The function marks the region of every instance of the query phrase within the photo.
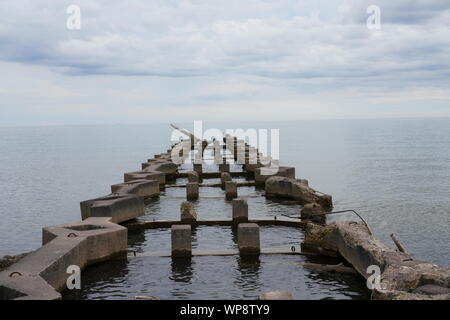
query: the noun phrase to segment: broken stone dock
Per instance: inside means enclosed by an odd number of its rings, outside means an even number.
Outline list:
[[[237,230],[238,251],[226,253],[247,256],[266,254],[260,247],[260,225],[279,225],[305,229],[305,238],[298,239],[302,252],[278,252],[284,254],[308,254],[337,257],[355,269],[363,282],[371,276],[367,269],[371,266],[378,266],[381,272],[378,285],[372,289],[372,299],[450,299],[450,269],[414,259],[403,250],[390,248],[374,238],[365,222],[335,222],[327,224],[326,219],[332,208],[332,197],[312,189],[307,180],[295,178],[295,168],[279,166],[276,161],[264,155],[241,139],[228,135],[221,141],[206,142],[190,134],[190,138],[173,145],[164,153],[158,154],[141,165],[141,170],[124,174],[124,182],[111,186],[111,194],[80,203],[81,221],[67,224],[44,227],[42,231],[42,247],[28,254],[2,261],[5,268],[0,274],[0,299],[37,300],[61,299],[69,276],[68,267],[75,265],[82,270],[93,264],[113,259],[127,259],[128,230],[171,228],[171,255],[175,260],[193,256],[191,241],[191,228],[200,225],[218,225],[231,226]],[[240,186],[253,186],[264,189],[266,197],[277,197],[290,199],[304,205],[298,218],[281,217],[263,220],[249,219],[247,201],[238,197]],[[159,197],[160,189],[177,187],[186,189],[186,201],[180,207],[180,221],[139,221],[135,219],[144,215],[144,198]],[[226,200],[232,201],[232,220],[199,220],[191,202],[202,196],[199,192],[199,186],[224,189]],[[207,148],[212,149],[217,172],[203,172],[202,155]],[[191,171],[186,173],[178,170],[181,163],[192,154],[193,150],[197,151]],[[230,172],[230,159],[224,156],[227,151],[232,160],[243,167],[243,172]],[[203,184],[203,179],[220,178],[220,184]],[[186,185],[174,184],[177,178],[188,178]],[[337,271],[338,267],[318,265],[319,269]],[[247,182],[232,181],[237,177],[247,177]]]

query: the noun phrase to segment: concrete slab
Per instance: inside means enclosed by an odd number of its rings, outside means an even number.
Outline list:
[[[84,220],[90,217],[111,217],[113,223],[119,223],[136,218],[140,216],[144,215],[144,202],[143,197],[131,194],[116,194],[85,201],[80,203],[81,213],[82,219]]]
[[[158,196],[160,193],[160,186],[158,180],[133,180],[128,182],[114,185],[111,186],[112,193],[125,193],[134,194],[145,198]]]

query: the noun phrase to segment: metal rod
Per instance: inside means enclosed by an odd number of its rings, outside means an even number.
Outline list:
[[[400,252],[405,253],[407,253],[405,249],[401,244],[394,233],[393,232],[390,236]]]

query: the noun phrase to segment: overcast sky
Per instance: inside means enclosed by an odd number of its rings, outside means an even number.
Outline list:
[[[338,0],[334,1],[266,0],[162,0],[158,1],[48,0],[0,0],[0,125],[90,124],[95,123],[144,123],[156,121],[229,120],[239,118],[247,120],[272,120],[450,116],[450,0]],[[367,7],[373,3],[381,8],[381,30],[367,29]],[[81,8],[81,30],[69,30],[66,25],[69,15],[66,10],[71,3]]]

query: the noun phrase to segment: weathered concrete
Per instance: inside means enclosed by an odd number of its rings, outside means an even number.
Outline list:
[[[372,299],[450,299],[450,269],[438,266],[431,263],[415,260],[407,254],[399,252],[384,245],[373,237],[363,223],[349,222],[336,222],[329,225],[321,226],[312,223],[308,223],[305,236],[305,241],[302,245],[302,250],[307,249],[323,254],[338,254],[347,260],[365,279],[373,274],[367,270],[370,265],[380,267],[381,275],[380,287],[372,290]]]
[[[200,164],[194,163],[193,166],[193,170],[198,173],[199,177],[202,177],[203,170],[202,168],[202,164]]]
[[[229,181],[232,181],[232,178],[230,173],[226,172],[222,172],[221,174],[220,172],[220,177],[221,181],[222,189],[225,189],[225,183]]]
[[[180,209],[180,221],[188,223],[192,223],[197,221],[197,213],[193,204],[190,202],[185,201],[181,204]]]
[[[246,200],[242,199],[233,199],[232,202],[232,216],[233,224],[238,225],[236,224],[248,222],[248,205]]]
[[[165,175],[167,179],[173,179],[177,173],[178,171],[178,165],[169,160],[170,161],[158,162],[152,163],[151,164],[141,171],[146,172],[163,172]]]
[[[171,228],[171,242],[172,250],[171,248],[172,257],[188,257],[192,256],[191,231],[191,225],[173,225]]]
[[[110,218],[102,218],[92,217],[83,221],[75,223],[52,226],[43,228],[43,233],[42,244],[45,245],[57,237],[86,237],[87,239],[87,264],[91,264],[107,260],[127,251],[127,228],[121,226],[110,221]]]
[[[230,170],[230,164],[226,163],[219,163],[218,166],[219,168],[219,172],[229,172]]]
[[[254,223],[240,223],[238,226],[238,241],[239,251],[241,255],[260,255],[260,235],[259,226]]]
[[[2,271],[26,256],[29,252],[21,254],[20,254],[13,256],[11,256],[7,255],[0,258],[0,271]]]
[[[318,204],[314,202],[315,203],[309,203],[304,205],[300,212],[301,219],[306,221],[310,221],[321,224],[325,224],[326,222],[326,216],[322,214],[325,212],[323,208]]]
[[[112,193],[125,193],[134,194],[145,198],[159,196],[160,192],[159,180],[133,180],[129,182],[113,185],[112,184],[111,189]]]
[[[186,192],[187,200],[197,200],[199,196],[199,184],[197,183],[187,183],[186,186]]]
[[[111,218],[90,218],[82,222],[72,224],[48,227],[43,229],[43,246],[30,254],[0,273],[0,295],[10,299],[61,299],[60,294],[56,291],[61,291],[65,288],[68,277],[67,268],[72,265],[76,265],[82,270],[88,265],[120,255],[125,258],[127,246],[127,229],[116,224],[110,222]]]
[[[237,187],[237,183],[233,181],[226,181],[225,184],[225,189],[226,199],[229,200],[236,198],[237,198],[238,194]]]
[[[255,183],[258,185],[264,186],[267,179],[274,176],[291,178],[295,179],[295,168],[293,167],[287,167],[279,166],[277,167],[265,167],[255,168]]]
[[[198,183],[200,182],[199,175],[196,171],[191,171],[187,173],[188,182]]]
[[[144,215],[144,202],[143,197],[130,194],[116,194],[90,200],[84,201],[80,203],[81,213],[82,219],[84,220],[90,217],[111,217],[113,223],[118,223],[137,218],[138,217]]]
[[[308,186],[307,180],[294,179],[290,178],[275,176],[277,177],[271,177],[267,180],[265,184],[265,188],[266,196],[280,197],[292,199],[299,201],[301,204],[316,203],[320,204],[324,208],[332,208],[332,199],[330,195],[322,194],[313,189]]]
[[[269,291],[262,294],[258,297],[258,300],[294,300],[294,299],[292,295],[289,291],[277,290],[273,291]]]
[[[160,185],[164,185],[166,182],[165,173],[161,172],[140,171],[126,173],[124,173],[124,182],[128,182],[134,180],[155,180],[159,181]]]

